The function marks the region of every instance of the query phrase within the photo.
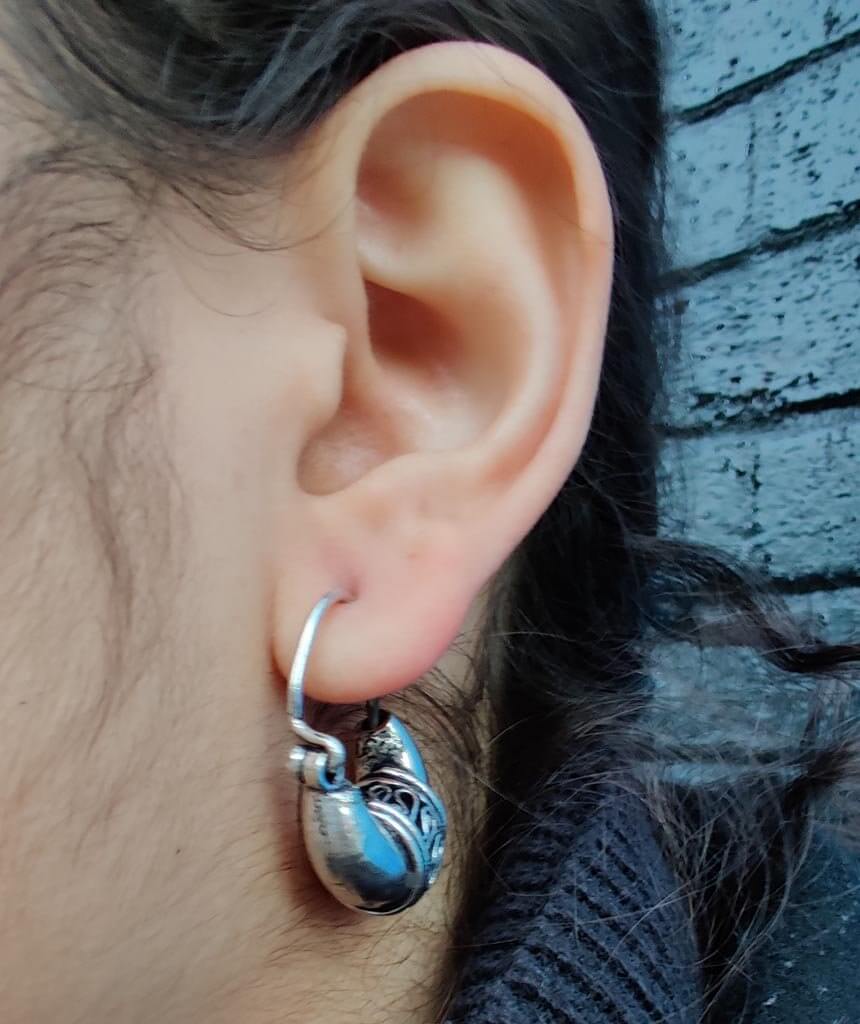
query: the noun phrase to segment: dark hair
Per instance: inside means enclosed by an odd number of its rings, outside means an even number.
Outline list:
[[[657,476],[664,369],[673,347],[660,306],[663,259],[661,192],[665,128],[661,92],[660,50],[654,20],[644,0],[449,0],[24,0],[11,5],[6,34],[38,86],[38,103],[61,115],[51,125],[68,140],[62,156],[96,147],[139,196],[146,177],[179,191],[217,217],[220,197],[241,191],[260,156],[295,149],[309,129],[357,82],[397,52],[444,39],[482,40],[511,49],[539,66],[565,91],[590,130],[607,176],[615,213],[617,254],[603,374],[591,431],[575,471],[498,579],[476,666],[476,678],[493,705],[498,733],[490,775],[495,798],[483,837],[483,851],[493,859],[493,838],[561,765],[581,780],[636,764],[697,918],[711,1019],[720,1019],[743,959],[766,932],[804,853],[813,801],[847,776],[854,743],[838,721],[825,737],[823,702],[815,702],[797,746],[764,764],[753,754],[717,786],[684,784],[662,769],[682,759],[682,750],[649,726],[649,653],[660,638],[697,638],[704,613],[715,605],[732,613],[732,627],[783,671],[826,674],[860,659],[860,646],[830,647],[798,628],[766,587],[716,553],[658,536]],[[529,773],[514,769],[527,760]]]

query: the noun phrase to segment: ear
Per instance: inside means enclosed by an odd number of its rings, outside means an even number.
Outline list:
[[[593,143],[565,96],[538,70],[507,52],[477,44],[447,43],[408,52],[379,69],[329,114],[312,148],[306,209],[330,212],[313,241],[325,284],[324,314],[343,328],[344,343],[326,386],[334,396],[324,418],[307,431],[296,467],[299,512],[285,528],[275,581],[274,654],[281,672],[287,674],[304,618],[320,595],[338,586],[349,590],[355,599],[330,611],[313,656],[307,684],[309,695],[330,702],[364,701],[403,687],[431,668],[455,638],[473,601],[551,502],[579,457],[589,426],[598,383],[612,279],[612,221],[606,185]]]

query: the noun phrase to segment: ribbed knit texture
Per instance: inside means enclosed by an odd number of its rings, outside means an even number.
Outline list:
[[[491,898],[459,991],[446,1020],[448,1024],[648,1024],[665,1021],[680,1024],[697,1021],[701,1007],[700,981],[689,914],[684,896],[658,845],[651,819],[634,786],[610,787],[583,821],[582,804],[565,798],[563,788],[549,791],[534,812],[534,824],[516,839],[502,867],[498,885]]]

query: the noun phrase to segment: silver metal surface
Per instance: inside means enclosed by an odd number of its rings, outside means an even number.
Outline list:
[[[308,725],[304,719],[304,680],[314,642],[321,622],[326,612],[336,603],[348,600],[348,596],[343,591],[332,591],[324,596],[313,609],[302,630],[292,664],[287,689],[287,710],[293,730],[299,739],[310,746],[326,750],[329,771],[333,778],[343,774],[346,762],[346,751],[344,746],[337,738],[318,732]]]
[[[363,778],[384,767],[396,767],[427,783],[427,775],[423,760],[410,734],[403,724],[396,716],[380,711],[374,727],[369,727],[369,722],[364,723],[357,736],[355,743],[356,781],[360,782]]]
[[[304,720],[303,699],[304,678],[317,630],[327,609],[347,597],[335,591],[316,604],[302,632],[290,676],[287,699],[292,727],[301,742],[290,754],[290,763],[301,784],[300,811],[304,839],[310,862],[323,885],[340,902],[351,909],[377,915],[395,914],[415,904],[438,877],[444,854],[447,820],[444,806],[428,781],[426,768],[410,734],[401,721],[372,702],[355,738],[355,784],[345,779],[346,748],[338,738],[316,731]]]

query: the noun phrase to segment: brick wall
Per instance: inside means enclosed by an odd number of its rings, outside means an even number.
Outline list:
[[[768,570],[795,608],[818,619],[828,634],[843,637],[860,629],[860,1],[847,0],[660,0],[670,52],[670,209],[674,255],[671,285],[683,353],[673,384],[666,475],[677,483],[670,519],[694,537],[715,543]],[[725,670],[726,652],[706,656],[710,672],[681,649],[669,653],[676,677],[679,668],[706,704],[715,679],[748,680],[749,664],[741,660],[737,672]],[[747,726],[753,715],[766,737],[774,704],[750,705],[742,689],[736,693],[737,724]],[[714,731],[731,740],[732,716],[722,704]]]

